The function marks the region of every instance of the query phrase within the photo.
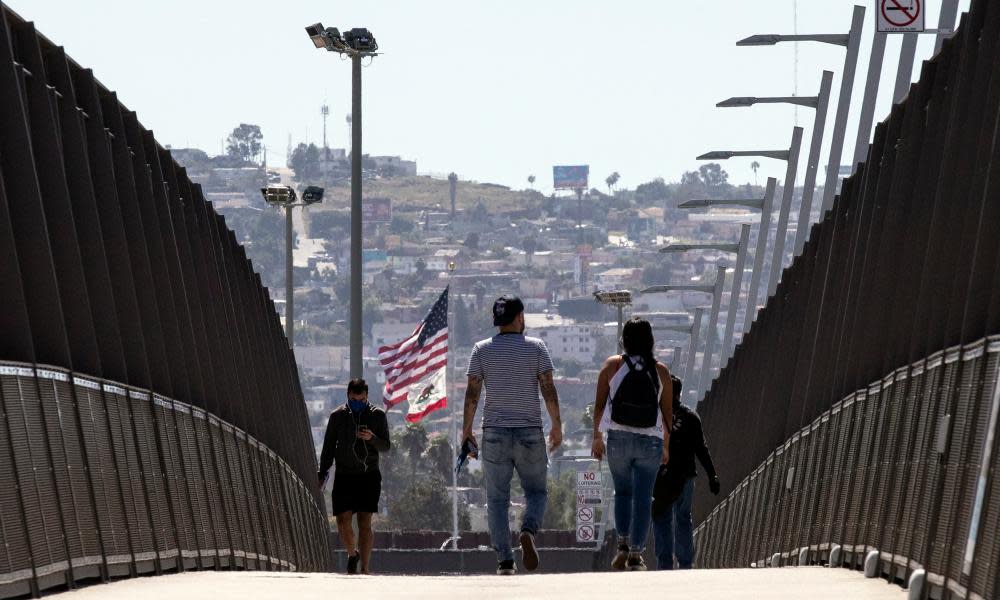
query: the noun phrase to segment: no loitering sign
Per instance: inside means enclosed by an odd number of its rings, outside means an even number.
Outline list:
[[[597,522],[597,510],[603,505],[603,491],[601,474],[600,470],[585,470],[577,472],[577,484],[576,491],[577,501],[576,522],[577,542],[592,542],[597,541],[599,533]]]
[[[925,28],[924,7],[924,0],[878,0],[878,8],[876,12],[877,32],[882,33],[924,32]]]

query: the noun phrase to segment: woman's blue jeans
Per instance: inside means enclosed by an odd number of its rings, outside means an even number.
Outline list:
[[[652,494],[658,468],[662,461],[663,441],[660,437],[609,429],[606,444],[608,462],[615,488],[615,525],[620,536],[627,535],[631,551],[640,552],[644,549],[650,525]]]

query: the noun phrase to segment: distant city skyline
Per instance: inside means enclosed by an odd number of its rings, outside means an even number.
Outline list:
[[[152,129],[161,143],[220,153],[225,136],[241,122],[261,125],[270,162],[284,164],[288,141],[322,144],[322,104],[330,105],[327,137],[331,147],[349,147],[350,66],[335,55],[312,48],[303,27],[317,21],[343,29],[361,26],[371,29],[384,53],[364,70],[364,153],[398,155],[417,162],[420,173],[458,173],[460,178],[528,188],[527,175],[536,175],[535,189],[551,191],[553,165],[590,164],[590,186],[605,189],[604,178],[616,170],[621,176],[617,187],[632,187],[660,176],[671,182],[702,164],[694,156],[715,149],[779,149],[787,146],[796,111],[787,105],[728,110],[714,107],[718,100],[743,95],[814,95],[823,69],[833,70],[835,99],[844,57],[843,48],[813,43],[791,44],[759,48],[736,48],[735,41],[755,33],[845,33],[855,2],[843,0],[821,3],[788,0],[748,3],[737,0],[697,3],[510,2],[499,5],[452,0],[409,3],[399,0],[333,7],[314,0],[276,5],[264,1],[143,3],[109,0],[88,4],[56,0],[9,0],[7,4],[86,66]],[[867,0],[864,35],[843,162],[852,155],[874,22],[875,0]],[[889,37],[875,120],[888,114],[898,58],[899,36]],[[722,161],[732,183],[754,182],[750,158]],[[784,162],[762,159],[756,180],[784,176]],[[934,36],[922,36],[912,79],[919,77],[920,61],[930,56]],[[939,2],[926,2],[927,27],[936,27]],[[798,120],[808,140],[813,111],[800,109]],[[806,152],[804,148],[798,176],[801,184]],[[826,164],[830,125],[821,164]]]

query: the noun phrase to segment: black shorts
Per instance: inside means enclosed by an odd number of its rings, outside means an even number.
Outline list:
[[[333,515],[338,515],[345,512],[362,513],[377,513],[381,490],[381,476],[380,471],[376,469],[357,473],[343,472],[339,469],[335,471],[332,492]]]

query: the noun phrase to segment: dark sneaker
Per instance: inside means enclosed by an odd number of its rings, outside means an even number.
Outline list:
[[[626,567],[628,571],[646,571],[647,567],[645,564],[642,556],[638,554],[633,553],[628,556]]]
[[[348,556],[347,569],[347,574],[357,574],[360,555],[356,553]]]
[[[497,571],[497,575],[505,576],[508,575],[514,575],[516,571],[516,568],[513,560],[503,560],[498,563]]]
[[[519,536],[519,540],[522,552],[522,562],[526,571],[533,571],[538,567],[539,559],[538,553],[534,541],[533,535],[527,531],[522,531]]]
[[[626,569],[629,553],[629,549],[628,545],[620,544],[617,552],[611,563],[611,568],[614,570],[622,571]]]

